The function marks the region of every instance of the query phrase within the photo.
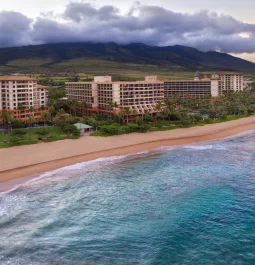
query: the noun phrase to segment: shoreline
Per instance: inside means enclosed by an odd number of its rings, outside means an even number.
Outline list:
[[[14,182],[19,184],[27,180],[31,176],[50,171],[67,166],[100,158],[125,155],[155,149],[164,146],[174,146],[192,144],[220,139],[255,129],[255,116],[250,117],[232,121],[189,128],[177,129],[169,131],[159,132],[152,132],[141,134],[136,133],[132,134],[118,136],[104,137],[98,137],[84,136],[77,140],[67,140],[50,143],[44,143],[35,145],[14,147],[6,149],[0,149],[0,183],[7,187],[9,183]],[[0,184],[0,192],[4,191],[2,186]]]

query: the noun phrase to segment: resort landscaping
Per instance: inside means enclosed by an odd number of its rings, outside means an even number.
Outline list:
[[[2,133],[0,133],[0,148],[4,148],[21,145],[38,144],[36,143],[42,142],[46,143],[60,140],[71,139],[78,139],[80,134],[79,130],[75,127],[71,125],[68,125],[62,128],[59,126],[49,126],[33,128],[22,128],[12,129],[9,133],[5,130],[2,130]]]

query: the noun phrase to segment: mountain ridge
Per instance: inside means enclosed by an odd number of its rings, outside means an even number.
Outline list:
[[[141,43],[133,43],[124,45],[120,45],[113,42],[105,43],[63,43],[49,44],[33,45],[18,47],[4,48],[0,48],[0,65],[5,66],[9,65],[11,61],[20,60],[28,60],[35,59],[46,60],[46,58],[51,60],[50,65],[73,59],[97,59],[122,63],[149,64],[162,66],[165,65],[175,67],[179,67],[186,70],[220,70],[248,71],[255,70],[255,63],[241,59],[225,53],[221,53],[213,51],[205,52],[200,51],[197,49],[185,46],[179,45],[161,47],[157,46],[151,46]]]

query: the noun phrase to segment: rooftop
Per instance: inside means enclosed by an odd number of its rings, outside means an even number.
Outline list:
[[[89,125],[81,123],[75,123],[77,124],[72,124],[78,129],[92,129],[93,127]]]

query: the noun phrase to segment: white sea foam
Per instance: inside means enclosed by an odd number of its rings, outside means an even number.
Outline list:
[[[223,141],[230,140],[238,138],[240,138],[253,135],[255,134],[255,130],[250,130],[246,131],[236,134],[226,137],[223,138],[216,141]]]
[[[1,262],[0,264],[3,265],[31,265],[29,264],[33,265],[29,262],[29,263],[22,259],[18,258],[10,258],[6,260],[4,256],[0,256],[0,262]]]
[[[12,195],[6,194],[2,194],[0,197],[0,217],[7,216],[11,214],[13,212],[17,212],[17,209],[22,208],[27,201],[28,198],[26,196]]]
[[[235,138],[248,136],[254,134],[255,130],[252,130],[241,133],[219,140],[213,141],[212,144],[198,144],[183,146],[162,146],[151,150],[147,150],[135,153],[119,156],[115,156],[103,158],[99,158],[94,160],[84,162],[75,164],[70,166],[63,167],[55,170],[43,173],[34,178],[33,178],[26,182],[15,187],[11,191],[12,191],[21,186],[29,185],[35,182],[42,180],[46,180],[53,177],[57,177],[62,178],[67,172],[72,173],[77,172],[81,170],[95,170],[103,167],[109,165],[117,163],[131,159],[136,156],[139,156],[157,152],[162,153],[160,152],[165,152],[174,150],[180,148],[196,150],[226,150],[229,148],[221,142],[230,139],[235,139]],[[5,193],[11,192],[10,191]]]
[[[226,150],[228,149],[224,146],[219,144],[215,144],[213,145],[192,145],[184,146],[185,149],[200,150]]]
[[[56,180],[65,176],[69,173],[71,174],[74,173],[88,169],[89,171],[94,170],[105,167],[105,166],[113,164],[131,159],[136,156],[139,156],[147,154],[151,152],[153,150],[146,150],[137,153],[133,153],[125,155],[119,156],[106,157],[79,163],[73,165],[67,166],[51,171],[40,174],[36,177],[34,177],[24,183],[17,185],[12,189],[2,193],[3,195],[6,194],[6,195],[10,193],[20,187],[30,186],[32,184],[39,183],[43,180],[44,181],[49,181],[49,179],[53,179],[52,176]]]

